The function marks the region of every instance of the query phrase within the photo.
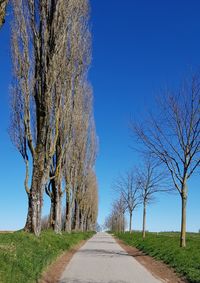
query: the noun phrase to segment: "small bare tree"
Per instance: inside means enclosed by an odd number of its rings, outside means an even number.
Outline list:
[[[137,207],[140,203],[141,205],[140,191],[139,187],[136,181],[136,177],[134,172],[133,171],[132,169],[125,174],[117,178],[114,184],[114,190],[116,190],[120,195],[126,204],[126,207],[129,213],[129,228],[130,234],[132,231],[132,218],[133,212]]]
[[[119,228],[120,232],[124,232],[126,227],[125,213],[127,209],[126,201],[125,200],[123,196],[121,195],[118,200],[115,201],[114,206],[115,211],[118,211],[119,217]]]
[[[152,202],[155,198],[155,195],[160,192],[170,192],[171,190],[169,186],[167,173],[160,169],[160,164],[153,159],[153,158],[149,156],[147,156],[144,160],[143,164],[142,164],[136,168],[136,176],[138,187],[140,188],[141,194],[141,198],[143,206],[143,238],[145,238],[146,228],[146,215],[147,205]]]
[[[141,124],[132,122],[132,130],[138,139],[145,147],[145,151],[149,153],[165,165],[171,175],[175,187],[181,196],[182,206],[181,228],[180,247],[186,247],[186,208],[188,191],[187,182],[194,172],[200,165],[200,81],[199,76],[194,75],[191,81],[185,83],[178,93],[167,93],[159,102],[157,109],[157,113],[149,115],[148,120]]]

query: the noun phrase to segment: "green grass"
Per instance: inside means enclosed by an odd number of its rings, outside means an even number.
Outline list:
[[[187,234],[187,248],[179,248],[179,233],[168,232],[164,233],[147,233],[145,241],[142,238],[142,234],[138,232],[133,233],[115,234],[118,238],[122,240],[127,244],[131,246],[134,246],[143,251],[147,254],[159,260],[161,260],[175,269],[177,273],[184,276],[189,282],[194,283],[200,283],[200,234],[190,233]]]
[[[43,270],[64,251],[68,250],[70,248],[74,245],[83,240],[87,239],[93,235],[93,232],[81,233],[74,233],[70,234],[64,233],[61,235],[57,235],[51,231],[42,232],[41,236],[37,238],[33,235],[25,232],[20,231],[20,232],[0,234],[0,283],[26,283],[37,282],[37,280],[40,276]]]

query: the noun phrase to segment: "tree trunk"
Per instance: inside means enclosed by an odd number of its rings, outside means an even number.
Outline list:
[[[62,227],[62,214],[61,207],[62,195],[60,185],[56,185],[56,182],[54,178],[51,182],[51,197],[50,195],[51,201],[50,216],[49,221],[49,225],[57,234],[61,233]]]
[[[72,218],[71,216],[71,221],[72,225],[71,223],[71,229],[74,230],[75,230],[75,221],[76,209],[75,200],[74,197],[71,203],[72,204],[71,209],[71,214]]]
[[[50,197],[51,203],[50,210],[49,219],[48,228],[49,228],[53,229],[54,225],[54,222],[53,222],[55,218],[54,215],[54,198],[53,200],[54,196],[53,198],[53,192],[52,195]]]
[[[31,231],[31,227],[32,211],[32,205],[31,203],[32,199],[30,193],[26,195],[28,195],[28,210],[26,222],[24,229],[26,232],[30,232]]]
[[[87,217],[85,217],[84,220],[83,230],[86,231],[87,227]]]
[[[49,196],[51,201],[50,211],[49,220],[49,228],[54,229],[55,221],[55,205],[56,197],[55,184],[55,180],[53,179],[50,184],[51,188],[51,192]]]
[[[42,193],[39,191],[30,191],[30,195],[28,211],[27,216],[26,224],[24,228],[25,231],[28,232],[34,233],[37,236],[39,236],[41,232],[41,222],[42,204]]]
[[[78,231],[80,226],[80,216],[79,218],[80,215],[79,210],[79,206],[77,200],[75,200],[75,231]]]
[[[82,212],[80,214],[80,229],[83,233],[84,229],[84,220],[85,218]]]
[[[86,218],[85,227],[85,231],[88,231],[89,229],[89,220],[90,219]]]
[[[40,191],[32,190],[32,189],[30,190],[29,205],[28,210],[26,223],[24,229],[26,232],[30,232],[36,234],[34,235],[39,236],[41,232],[41,223],[42,205],[42,192]],[[34,186],[36,183],[37,182],[34,182]]]
[[[71,190],[67,189],[66,198],[66,212],[65,227],[65,231],[69,233],[71,232],[72,226],[72,210],[70,196],[70,191]]]
[[[182,195],[181,193],[182,206],[181,223],[181,232],[180,243],[180,247],[186,247],[186,213],[187,197],[187,188],[186,184],[183,184]]]
[[[62,195],[59,188],[58,187],[56,191],[55,206],[55,214],[54,229],[55,233],[60,234],[61,234],[62,228],[62,211],[61,207]]]
[[[50,211],[49,218],[49,222],[48,227],[53,229],[54,225],[54,222],[53,222],[55,218],[54,215],[54,200],[52,195],[50,198],[51,202]]]
[[[143,231],[142,235],[143,239],[145,238],[146,234],[146,201],[144,201],[143,206]]]
[[[32,178],[31,186],[29,196],[29,207],[28,211],[26,224],[25,229],[28,232],[32,232],[37,236],[39,236],[41,232],[41,216],[42,212],[43,196],[44,187],[45,183],[44,184],[45,179],[44,179],[46,172],[43,167],[44,162],[43,161],[43,154],[41,154],[39,159],[38,157],[34,162]]]
[[[130,212],[129,226],[129,232],[132,233],[132,212]]]
[[[41,232],[41,221],[42,209],[43,195],[43,191],[42,186],[43,186],[41,178],[37,179],[38,178],[33,178],[32,189],[32,232],[37,236],[39,236]]]

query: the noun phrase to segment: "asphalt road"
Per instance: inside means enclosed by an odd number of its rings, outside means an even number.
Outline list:
[[[97,233],[94,237],[89,240],[73,257],[70,262],[67,266],[60,280],[60,283],[161,283],[161,281],[153,277],[154,276],[132,257],[127,254],[116,242],[112,236],[106,233]]]

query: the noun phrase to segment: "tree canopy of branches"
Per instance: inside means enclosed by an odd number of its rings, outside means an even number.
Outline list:
[[[10,134],[13,142],[24,159],[26,167],[26,174],[24,183],[28,198],[28,214],[25,229],[39,236],[41,229],[41,217],[44,188],[51,199],[50,226],[59,234],[62,226],[61,215],[61,199],[65,191],[73,190],[73,203],[77,203],[81,191],[83,198],[87,195],[82,193],[93,189],[94,203],[97,203],[97,186],[92,185],[86,188],[86,184],[93,169],[96,155],[96,136],[93,117],[92,100],[92,92],[87,80],[87,72],[90,61],[90,33],[88,25],[89,6],[87,0],[46,1],[46,0],[38,1],[13,0],[14,19],[12,25],[13,83],[11,104],[12,108]],[[91,210],[88,214],[92,222],[96,221],[97,212],[94,208],[92,203],[88,204]],[[72,197],[69,193],[66,201],[71,201]],[[78,216],[77,204],[73,212]],[[29,175],[32,176],[29,182]]]
[[[0,0],[0,29],[1,27],[5,21],[6,6],[7,6],[8,1],[6,0]]]
[[[165,165],[171,175],[175,187],[181,196],[182,204],[181,231],[180,244],[181,248],[186,246],[186,207],[188,191],[187,182],[194,172],[200,165],[200,80],[199,75],[194,75],[191,80],[186,81],[177,93],[170,92],[163,96],[157,107],[157,113],[152,114],[149,116],[147,121],[143,121],[141,124],[133,122],[132,125],[132,129],[138,140],[144,147],[144,152],[149,153]]]
[[[159,165],[151,156],[147,156],[144,160],[142,164],[136,168],[136,177],[138,186],[140,189],[140,193],[141,199],[143,206],[143,238],[145,238],[146,226],[146,215],[147,205],[152,202],[155,198],[155,194],[156,194],[160,192],[170,192],[171,190],[170,185],[169,187],[168,177],[166,174],[166,172],[161,169],[160,169]]]
[[[91,132],[95,139],[96,138],[95,127],[92,128],[93,119],[92,94],[91,88],[86,80],[88,67],[90,60],[90,33],[88,27],[88,10],[85,9],[81,18],[80,12],[73,15],[73,21],[70,23],[73,25],[70,37],[70,48],[68,56],[69,63],[67,67],[67,75],[69,91],[66,107],[63,111],[66,115],[64,122],[59,132],[54,162],[52,165],[50,175],[50,180],[47,192],[51,199],[50,227],[54,228],[59,227],[59,232],[61,229],[61,198],[65,190],[67,194],[66,203],[67,212],[66,213],[67,218],[66,223],[66,230],[71,231],[71,215],[69,221],[69,209],[72,210],[72,206],[76,203],[76,215],[77,223],[79,222],[77,203],[78,193],[77,188],[78,186],[80,191],[83,184],[83,174],[85,179],[85,177],[88,173],[88,161],[90,166],[93,167],[95,158],[92,160],[87,160],[88,157],[96,154],[95,148],[96,144],[94,143],[89,147]],[[61,181],[62,177],[65,181],[65,188],[61,190]],[[59,220],[58,225],[56,225],[57,219]],[[75,225],[78,230],[79,224]],[[62,173],[61,168],[65,168]],[[57,176],[57,178],[51,177],[53,176]],[[80,186],[77,185],[79,181]]]
[[[96,222],[98,210],[98,189],[96,177],[93,171],[90,171],[87,177],[85,185],[85,189],[82,192],[83,196],[79,198],[80,216],[80,222],[79,226],[81,231],[88,230],[95,230],[96,228]]]
[[[140,190],[138,185],[136,181],[136,177],[134,172],[135,171],[131,170],[126,173],[126,174],[119,176],[116,180],[114,184],[114,190],[118,192],[120,196],[120,200],[122,198],[124,202],[129,213],[129,230],[131,234],[132,228],[132,216],[133,212],[136,208],[141,202],[140,195]]]
[[[70,231],[73,227],[76,229],[82,229],[85,221],[84,210],[89,203],[85,204],[85,197],[90,196],[89,189],[90,185],[93,187],[94,201],[97,210],[97,204],[95,195],[97,189],[96,178],[93,169],[96,158],[97,141],[95,131],[95,127],[92,108],[92,101],[91,90],[89,86],[84,86],[80,93],[79,92],[75,99],[74,108],[72,119],[71,138],[67,154],[65,171],[66,189],[66,228],[65,226],[66,231]],[[71,223],[73,209],[74,211],[74,223]],[[82,93],[86,93],[85,97],[82,96]],[[81,221],[81,227],[79,226]]]

